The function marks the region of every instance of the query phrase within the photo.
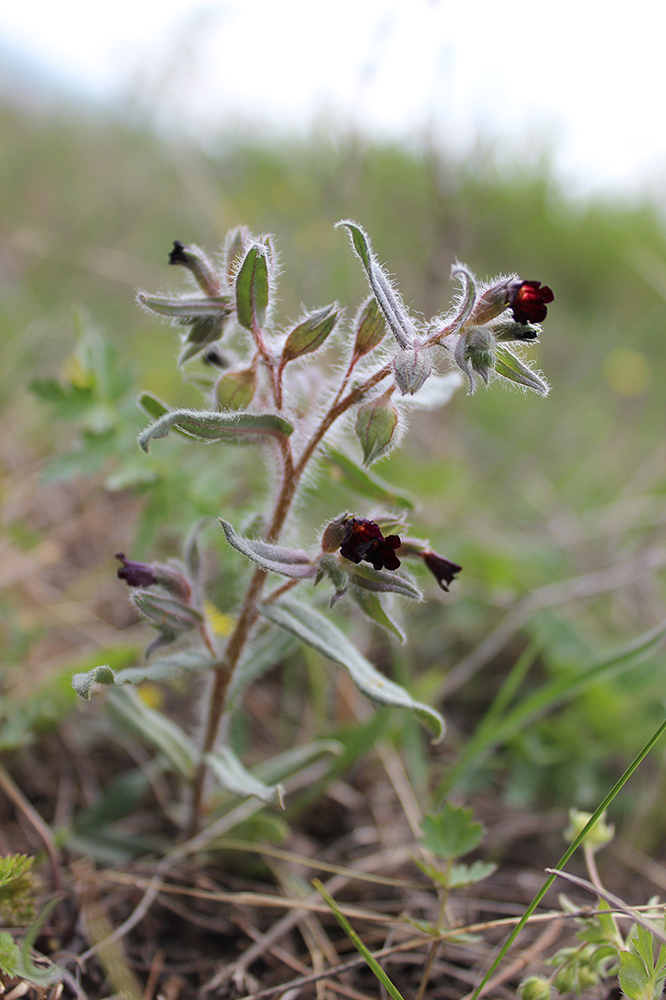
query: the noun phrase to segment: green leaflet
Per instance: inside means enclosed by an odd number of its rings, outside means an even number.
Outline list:
[[[408,510],[414,510],[416,505],[414,498],[407,492],[398,489],[387,483],[374,473],[363,469],[351,459],[341,452],[331,448],[324,456],[325,463],[329,466],[331,477],[342,482],[351,489],[358,494],[384,503],[391,506],[398,506]]]

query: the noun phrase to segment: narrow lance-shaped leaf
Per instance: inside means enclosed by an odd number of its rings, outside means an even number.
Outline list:
[[[245,444],[257,443],[269,437],[288,437],[293,431],[293,427],[286,419],[274,414],[224,413],[213,411],[201,411],[186,409],[168,411],[152,425],[140,433],[138,440],[141,447],[147,453],[151,439],[165,438],[173,429],[204,443]]]
[[[275,804],[283,809],[283,787],[278,784],[270,786],[265,784],[248,771],[232,751],[227,747],[221,747],[205,756],[206,762],[210,767],[214,776],[224,789],[245,798],[253,796],[267,803]]]
[[[362,262],[369,284],[400,347],[405,350],[413,344],[416,334],[414,325],[395,292],[388,278],[374,256],[368,236],[360,226],[351,220],[342,220],[336,224],[336,228],[344,227],[349,230],[353,247]]]
[[[360,563],[352,566],[348,571],[351,579],[355,585],[371,592],[378,593],[395,593],[403,597],[419,601],[423,601],[423,594],[411,580],[392,571],[376,570],[370,566]]]
[[[316,567],[311,563],[310,558],[306,552],[302,550],[291,549],[269,543],[259,539],[252,539],[238,535],[230,523],[219,518],[229,544],[266,571],[297,579],[313,577],[316,572]]]
[[[260,612],[273,623],[292,633],[324,656],[346,669],[354,683],[365,696],[381,704],[408,709],[417,715],[424,724],[433,731],[437,740],[443,737],[445,726],[444,719],[435,709],[414,700],[405,689],[382,675],[356,648],[338,628],[319,612],[307,605],[293,600],[283,599],[278,602],[261,605]]]
[[[256,243],[251,246],[246,255],[236,277],[236,308],[238,321],[242,326],[251,331],[262,327],[265,321],[269,298],[269,278],[267,256],[267,248],[262,244]]]
[[[231,296],[223,295],[208,297],[194,297],[190,298],[178,297],[169,298],[140,292],[137,296],[137,301],[147,309],[160,315],[174,319],[181,325],[189,325],[203,318],[217,318],[229,316],[233,309]]]
[[[144,704],[134,690],[126,688],[110,692],[107,699],[110,710],[136,733],[144,738],[165,755],[175,769],[190,780],[195,774],[197,755],[196,750],[191,740],[177,725],[160,713]]]
[[[498,345],[495,350],[495,371],[501,376],[518,384],[522,385],[543,396],[547,396],[550,390],[548,384],[530,368],[524,364],[507,349]]]
[[[331,448],[324,456],[324,460],[331,470],[331,478],[342,483],[360,495],[386,504],[390,506],[397,506],[412,511],[416,506],[414,498],[407,492],[398,489],[387,483],[373,472],[364,469],[343,453]]]
[[[91,698],[92,688],[96,683],[113,686],[133,685],[145,682],[159,682],[172,680],[184,673],[191,673],[209,669],[217,665],[217,661],[213,660],[208,652],[202,648],[182,650],[169,656],[159,658],[148,664],[116,670],[106,665],[98,666],[86,672],[77,673],[72,676],[72,685],[77,694],[87,700]]]

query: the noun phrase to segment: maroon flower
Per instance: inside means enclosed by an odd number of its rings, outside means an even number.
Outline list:
[[[424,562],[427,567],[435,577],[441,589],[448,592],[450,583],[452,583],[455,577],[462,569],[462,567],[443,557],[431,550],[425,549],[420,554]]]
[[[117,572],[118,578],[125,580],[128,586],[133,587],[145,588],[158,583],[158,578],[152,566],[148,564],[127,560],[124,554],[119,553],[114,556],[124,564]]]
[[[523,281],[516,279],[509,283],[507,291],[508,295],[508,304],[516,321],[525,324],[529,322],[534,323],[541,323],[547,315],[547,303],[554,301],[554,294],[548,286],[543,286],[537,281]]]
[[[357,564],[364,560],[372,564],[375,570],[387,569],[396,570],[400,565],[400,561],[394,551],[399,548],[401,543],[400,537],[396,535],[391,535],[384,537],[378,525],[373,521],[363,518],[350,518],[347,524],[343,540],[340,546],[340,552],[343,557]]]

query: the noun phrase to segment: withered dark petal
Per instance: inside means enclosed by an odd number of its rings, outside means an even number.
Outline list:
[[[439,555],[431,550],[426,549],[421,553],[421,557],[429,570],[435,577],[440,588],[448,592],[450,583],[452,583],[457,574],[463,570],[461,566]]]
[[[187,266],[189,262],[185,253],[186,246],[181,241],[175,240],[173,244],[173,248],[169,254],[168,264],[173,265],[183,265]]]

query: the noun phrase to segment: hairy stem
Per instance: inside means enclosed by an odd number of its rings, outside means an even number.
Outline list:
[[[228,687],[258,616],[257,604],[268,573],[257,566],[252,576],[234,629],[229,639],[224,658],[224,665],[215,668],[215,678],[208,703],[206,723],[199,765],[194,779],[190,819],[188,833],[191,838],[198,831],[206,772],[205,756],[214,748],[223,715]],[[340,391],[295,464],[289,440],[280,440],[282,464],[282,483],[274,508],[272,520],[266,534],[268,540],[275,542],[284,526],[303,474],[324,436],[336,420],[376,385],[391,374],[391,365],[386,365],[339,400]],[[271,368],[271,385],[275,394],[277,388]]]

